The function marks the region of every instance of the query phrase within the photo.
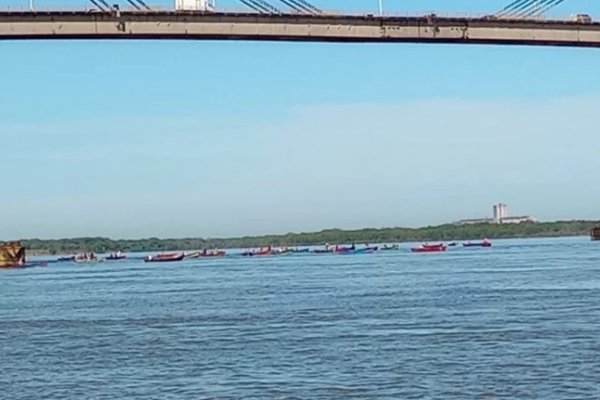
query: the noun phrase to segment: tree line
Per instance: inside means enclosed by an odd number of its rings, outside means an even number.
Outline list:
[[[205,249],[218,248],[222,249],[233,248],[252,248],[270,246],[301,246],[343,243],[373,243],[474,240],[485,238],[516,238],[569,236],[588,235],[592,228],[600,225],[600,221],[559,221],[542,223],[460,225],[450,224],[417,228],[371,228],[355,230],[329,229],[317,232],[301,233],[289,233],[280,235],[249,236],[233,238],[193,238],[163,239],[155,238],[118,240],[102,237],[90,237],[48,240],[38,239],[25,239],[20,241],[32,254],[72,254],[82,252],[106,253],[115,251],[130,252],[149,252]]]

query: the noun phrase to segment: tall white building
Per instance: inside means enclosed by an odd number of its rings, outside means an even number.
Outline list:
[[[495,223],[501,223],[503,219],[507,218],[508,217],[508,213],[506,204],[500,203],[498,204],[493,206],[493,219]]]
[[[503,203],[498,203],[500,204],[493,205],[493,214],[492,218],[488,218],[468,219],[455,222],[460,225],[479,224],[489,223],[502,224],[532,223],[536,223],[538,221],[532,217],[527,215],[523,216],[515,216],[509,217],[508,212],[507,205]]]

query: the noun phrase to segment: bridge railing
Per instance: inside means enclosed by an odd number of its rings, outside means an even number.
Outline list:
[[[430,12],[388,11],[381,16],[386,17],[397,17],[402,18],[431,16],[437,18],[457,18],[476,19],[484,17],[493,18],[500,20],[511,20],[525,19],[516,15],[507,14],[500,16],[496,16],[492,14],[460,12]],[[0,12],[106,12],[92,6],[87,7],[73,6],[34,7],[32,10],[28,5],[0,5]],[[375,10],[362,10],[324,9],[320,15],[343,16],[352,16],[361,17],[370,16],[377,17],[381,15]],[[130,13],[175,12],[178,12],[174,8],[168,7],[160,7],[152,6],[152,10],[142,10],[136,9],[130,6],[120,6],[118,10]],[[265,13],[257,13],[247,8],[239,7],[231,7],[217,9],[215,12],[220,13],[250,14],[263,15],[270,15]],[[567,21],[572,18],[569,16],[554,16],[538,16],[526,18],[528,20],[556,20]],[[291,15],[311,15],[313,14],[296,12],[290,10],[286,10],[282,14]]]

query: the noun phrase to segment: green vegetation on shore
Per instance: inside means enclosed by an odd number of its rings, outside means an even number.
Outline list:
[[[27,248],[30,254],[73,254],[85,251],[100,253],[115,251],[132,252],[178,250],[188,250],[208,248],[251,248],[271,245],[276,246],[299,246],[344,243],[367,243],[471,240],[485,238],[518,238],[572,236],[587,235],[594,226],[600,225],[600,221],[557,221],[557,222],[510,224],[500,225],[494,224],[460,225],[449,224],[419,228],[390,228],[350,230],[331,229],[309,233],[290,233],[282,235],[272,235],[217,239],[188,238],[176,239],[162,239],[154,238],[131,240],[115,240],[99,237],[48,240],[34,239],[22,240],[23,245]]]

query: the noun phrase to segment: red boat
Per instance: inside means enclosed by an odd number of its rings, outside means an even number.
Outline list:
[[[411,247],[411,251],[415,253],[427,253],[440,252],[444,252],[447,250],[447,246],[443,244],[436,244],[434,245],[424,244],[418,247],[412,248]]]
[[[152,256],[148,256],[143,260],[146,262],[172,262],[179,261],[183,260],[184,256],[184,254],[172,253],[168,254],[163,254]]]
[[[492,246],[491,242],[486,239],[482,240],[484,241],[478,242],[470,242],[463,243],[463,247],[490,247]]]
[[[257,250],[259,251],[249,251],[242,253],[242,256],[265,256],[272,255],[273,253],[273,251],[271,247],[268,247],[268,248]]]
[[[347,253],[354,252],[356,248],[354,244],[350,245],[352,246],[347,247],[336,245],[334,249],[334,252],[337,253]]]

